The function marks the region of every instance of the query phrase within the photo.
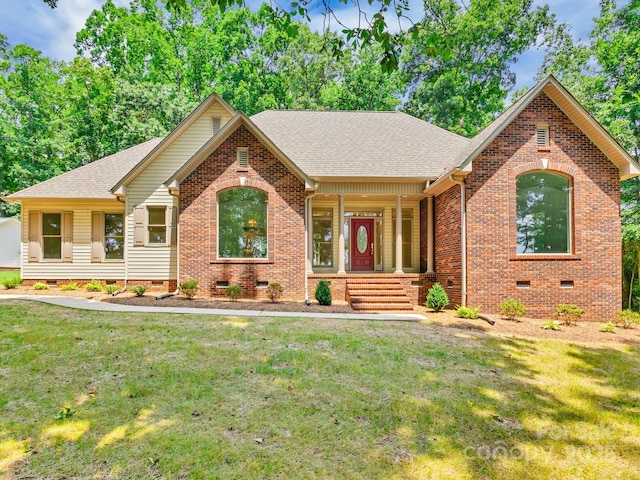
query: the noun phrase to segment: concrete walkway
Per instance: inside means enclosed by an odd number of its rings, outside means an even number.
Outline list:
[[[416,321],[425,320],[423,315],[410,313],[400,314],[383,313],[379,314],[337,313],[278,312],[274,311],[235,310],[197,308],[168,307],[156,306],[152,307],[117,304],[82,298],[59,296],[29,295],[0,295],[0,299],[12,299],[36,301],[66,307],[85,310],[115,312],[152,313],[197,314],[242,317],[281,317],[338,319],[353,320]]]

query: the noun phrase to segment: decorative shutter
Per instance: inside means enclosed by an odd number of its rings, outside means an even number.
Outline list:
[[[134,224],[134,246],[144,246],[145,242],[145,217],[146,209],[143,205],[139,205],[133,208]]]
[[[102,260],[104,229],[104,212],[92,212],[91,235],[91,263],[100,263]]]
[[[248,168],[248,150],[245,148],[241,149],[237,149],[237,164],[238,168]]]
[[[73,258],[73,212],[62,212],[62,258],[63,262],[72,262]]]
[[[220,129],[221,127],[221,119],[218,117],[213,117],[212,120],[212,131],[213,135],[216,135]]]
[[[538,148],[548,148],[549,144],[549,126],[538,126],[536,129],[536,140]]]
[[[167,213],[167,217],[168,231],[167,240],[169,245],[177,245],[177,232],[178,216],[176,207],[169,207]]]
[[[39,262],[41,248],[40,247],[41,217],[41,211],[30,211],[28,219],[28,262]]]

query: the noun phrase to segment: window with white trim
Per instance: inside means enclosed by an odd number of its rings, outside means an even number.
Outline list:
[[[33,210],[28,213],[28,262],[72,262],[73,252],[73,211],[59,212],[44,212]]]
[[[333,263],[332,260],[333,253],[332,216],[332,208],[312,209],[313,225],[312,224],[313,233],[313,266],[320,267],[331,267]]]
[[[160,244],[165,245],[167,242],[166,206],[161,206],[157,207],[153,206],[149,206],[147,209],[147,231],[148,235],[147,238],[148,244]]]
[[[571,179],[563,175],[544,171],[535,171],[518,176],[516,180],[516,218],[517,254],[565,254],[571,252]]]
[[[267,214],[268,196],[266,192],[255,188],[243,187],[236,187],[219,192],[217,197],[218,203],[218,258],[267,258]]]
[[[403,267],[412,267],[412,233],[413,213],[413,209],[402,209],[402,253]],[[392,209],[392,248],[393,256],[392,267],[396,265],[395,257],[396,247],[396,209]]]
[[[115,262],[124,260],[124,244],[125,240],[124,233],[124,213],[100,212],[92,212],[92,227],[91,261],[94,263],[115,261]]]

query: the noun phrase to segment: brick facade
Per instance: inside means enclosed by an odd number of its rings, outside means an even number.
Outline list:
[[[621,255],[619,170],[545,94],[541,93],[473,162],[473,170],[466,179],[467,201],[467,264],[468,306],[482,305],[483,311],[496,313],[500,302],[509,297],[519,298],[528,308],[527,316],[550,316],[558,303],[573,303],[585,309],[585,319],[609,320],[621,304]],[[572,251],[570,255],[516,255],[515,217],[516,213],[516,177],[523,173],[542,169],[542,158],[549,160],[546,170],[568,176],[572,186]],[[451,250],[459,247],[451,237],[460,238],[446,210],[461,209],[451,190],[437,198],[436,221],[438,279],[443,279],[460,263]],[[536,143],[536,125],[549,125],[550,149],[539,150]],[[530,288],[517,288],[516,283],[529,281]],[[562,288],[560,282],[573,282],[573,288]]]
[[[266,293],[263,287],[266,283],[279,282],[284,288],[283,298],[304,299],[305,260],[304,255],[305,227],[304,220],[305,186],[242,124],[183,181],[180,187],[180,210],[179,251],[180,280],[197,279],[200,287],[199,295],[224,295],[223,282],[242,285],[244,298],[266,298]],[[263,190],[268,194],[267,259],[221,259],[217,257],[217,194],[222,190],[241,186],[241,181],[245,186]],[[236,160],[237,147],[247,147],[249,152],[249,167],[239,170]]]
[[[435,263],[436,279],[445,289],[448,295],[451,308],[462,303],[461,294],[462,290],[461,259],[461,209],[460,186],[456,185],[435,198],[434,204],[435,222]]]

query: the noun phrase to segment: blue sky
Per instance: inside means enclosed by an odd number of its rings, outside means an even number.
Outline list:
[[[69,60],[75,55],[74,42],[76,32],[82,28],[86,19],[92,10],[101,6],[105,0],[59,0],[58,8],[52,9],[41,0],[0,0],[0,32],[8,37],[10,44],[25,43],[41,51],[50,57],[62,60]],[[576,38],[587,39],[593,24],[593,18],[599,15],[599,0],[534,0],[535,5],[548,4],[552,12],[556,14],[558,19],[573,26],[573,33]],[[525,53],[513,67],[517,77],[517,88],[527,85],[531,86],[535,83],[534,79],[543,57],[543,52],[534,50]],[[340,17],[345,22],[355,21],[355,8],[341,10]],[[312,18],[312,26],[322,27],[322,17]],[[411,0],[417,7],[412,10],[413,14],[420,11],[422,2],[418,0]],[[117,5],[127,5],[129,0],[114,0]]]

